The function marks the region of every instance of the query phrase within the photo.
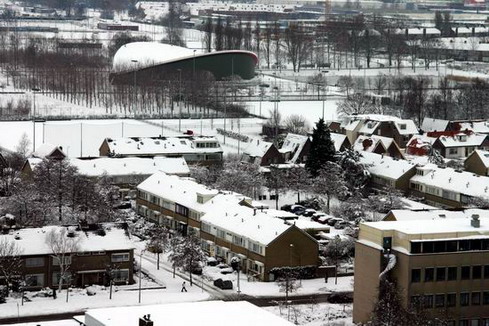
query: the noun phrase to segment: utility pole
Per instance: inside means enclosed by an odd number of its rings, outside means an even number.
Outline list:
[[[35,130],[36,132],[35,123],[36,105],[35,99],[36,95],[36,92],[38,92],[41,90],[38,88],[32,88],[33,94],[33,110],[32,114],[33,128],[33,152],[35,152],[36,146],[36,139]]]
[[[137,66],[138,60],[133,59],[131,62],[135,63],[134,72],[134,115],[136,114],[137,106],[137,99],[136,84],[137,80],[136,76],[137,72]],[[126,117],[127,119],[127,114]]]
[[[179,104],[179,127],[178,129],[180,133],[181,131],[181,118],[182,114],[181,99],[181,87],[182,77],[182,73],[181,69],[177,69],[177,70],[179,73],[179,92],[178,96]]]

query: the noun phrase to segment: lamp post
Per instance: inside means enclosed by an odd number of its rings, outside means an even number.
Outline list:
[[[131,62],[135,63],[134,76],[134,114],[136,113],[137,105],[137,99],[136,84],[137,80],[136,76],[137,72],[137,66],[138,60],[133,59]]]
[[[139,274],[139,290],[138,303],[141,303],[141,298],[142,280],[142,257],[145,251],[146,250],[142,250],[140,254]]]
[[[181,69],[177,69],[177,70],[179,73],[179,92],[178,96],[179,104],[179,127],[178,129],[180,133],[181,131],[181,117],[182,113],[181,100],[181,87],[182,75],[182,71]]]
[[[33,91],[33,110],[32,114],[33,128],[33,152],[35,151],[36,147],[35,125],[35,124],[36,104],[35,99],[36,92],[38,92],[41,90],[38,88],[34,88],[30,89]]]

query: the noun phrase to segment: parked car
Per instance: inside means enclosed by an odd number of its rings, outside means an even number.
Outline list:
[[[219,279],[214,280],[214,285],[219,288],[224,290],[231,289],[229,290],[233,289],[233,285],[231,281],[229,280],[223,280],[219,278]]]
[[[281,206],[280,210],[281,208],[281,210],[290,212],[291,210],[291,205],[287,205],[289,204]]]
[[[344,221],[344,220],[340,218],[339,218],[334,217],[330,218],[327,222],[328,225],[333,226],[338,222],[340,221]]]
[[[338,222],[334,224],[334,228],[337,229],[344,229],[348,227],[351,227],[352,225],[353,224],[347,221],[338,221]]]
[[[297,215],[302,215],[306,209],[304,206],[300,205],[292,205],[291,208],[291,212]]]
[[[328,224],[329,220],[331,220],[333,217],[326,215],[322,216],[320,216],[317,220],[318,223],[323,224]]]
[[[307,217],[311,217],[316,213],[318,212],[314,209],[310,208],[307,209],[305,209],[304,213],[302,215]]]

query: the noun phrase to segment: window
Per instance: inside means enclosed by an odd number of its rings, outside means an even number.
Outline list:
[[[34,257],[30,258],[26,258],[25,262],[25,266],[28,267],[37,267],[44,266],[44,261],[45,261],[44,257]]]
[[[412,283],[416,283],[421,281],[421,269],[412,269],[411,272],[411,281]]]
[[[434,243],[432,242],[424,242],[423,245],[423,253],[433,253],[434,251]]]
[[[469,304],[469,293],[460,293],[460,306],[468,306]]]
[[[66,265],[72,264],[71,263],[71,256],[62,256],[60,257],[53,257],[53,266],[59,266],[61,261],[62,262]]]
[[[489,291],[485,291],[484,293],[483,291],[483,304],[485,305],[489,305]]]
[[[91,254],[91,252],[79,252],[78,251],[77,256],[90,256]]]
[[[43,287],[44,285],[44,274],[27,274],[25,278],[26,286],[29,287]]]
[[[484,268],[484,278],[489,279],[489,265],[485,265]]]
[[[470,250],[470,241],[468,240],[460,240],[459,243],[459,251],[466,251]]]
[[[447,307],[455,307],[456,305],[456,293],[448,293],[446,296],[446,303]]]
[[[188,217],[189,211],[187,207],[177,204],[175,204],[175,212],[183,216]]]
[[[437,267],[436,270],[436,281],[445,281],[446,279],[446,268],[444,267]]]
[[[447,241],[446,244],[446,248],[447,252],[454,252],[458,251],[458,241]]]
[[[435,307],[444,307],[445,305],[445,295],[443,294],[438,294],[436,295],[435,296]]]
[[[61,273],[59,272],[53,272],[52,277],[52,281],[53,285],[55,285],[59,284]],[[65,273],[62,279],[62,284],[68,284],[71,280],[71,276],[69,273]]]
[[[471,297],[471,305],[480,305],[481,303],[481,293],[479,292],[472,292]]]
[[[420,253],[421,253],[421,243],[417,242],[411,242],[411,253],[415,254]]]
[[[418,295],[414,295],[416,296],[411,296],[410,302],[412,307],[419,307],[421,302],[421,297]]]
[[[104,251],[95,251],[90,253],[93,255],[104,255],[107,253]]]
[[[448,267],[447,272],[447,280],[450,281],[456,280],[458,279],[458,275],[457,274],[458,268],[456,267]]]
[[[112,254],[111,259],[112,262],[125,262],[129,261],[130,255],[129,253],[115,253],[117,254]]]
[[[461,278],[462,280],[466,280],[470,279],[470,266],[462,266],[461,269]]]
[[[480,320],[478,319],[474,319],[470,320],[470,326],[480,326]]]
[[[482,320],[482,326],[489,326],[489,318],[486,318]]]
[[[426,282],[430,282],[434,280],[434,268],[426,268],[425,270],[425,274],[424,281]]]
[[[211,233],[211,226],[209,224],[203,223],[201,225],[202,231],[209,233]]]
[[[129,278],[129,270],[127,269],[118,269],[112,271],[112,280],[115,282],[127,281]]]
[[[423,298],[423,307],[429,309],[429,308],[433,308],[433,295],[424,295]]]
[[[222,238],[224,239],[225,237],[225,232],[223,230],[219,229],[217,229],[217,237]]]
[[[469,320],[459,320],[459,324],[457,325],[462,326],[469,326]]]
[[[472,269],[472,279],[481,279],[482,277],[482,266],[473,266]]]
[[[449,150],[449,154],[452,155],[454,155],[458,154],[458,149],[456,148],[450,148]]]

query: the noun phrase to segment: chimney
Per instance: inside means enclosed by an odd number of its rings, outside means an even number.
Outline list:
[[[150,314],[146,315],[145,315],[141,318],[139,318],[139,326],[153,326],[154,324],[152,320],[151,322],[150,315]]]
[[[474,214],[472,215],[471,226],[475,228],[480,228],[480,223],[479,216],[478,214]]]

